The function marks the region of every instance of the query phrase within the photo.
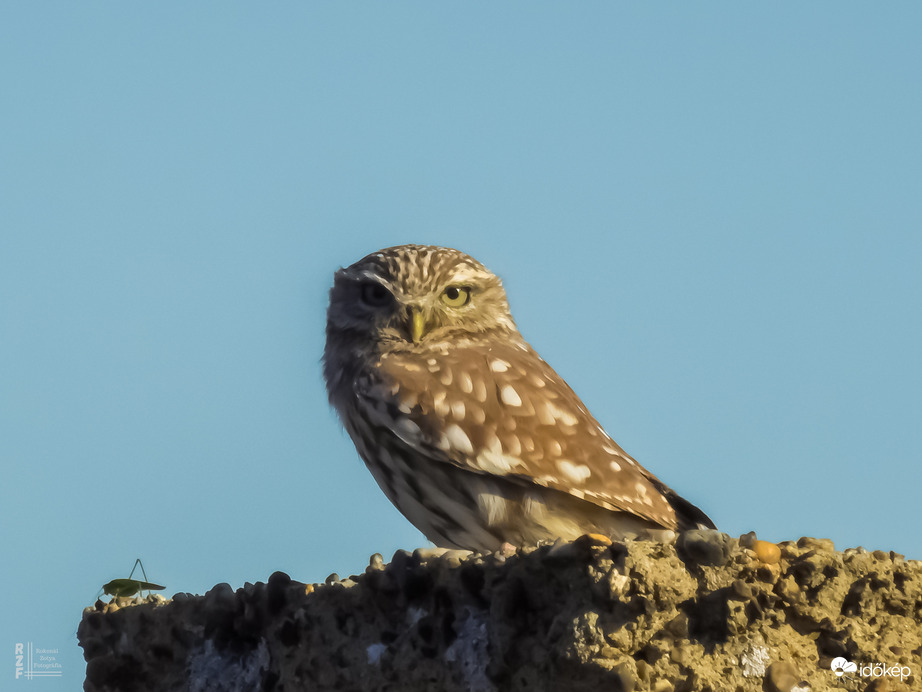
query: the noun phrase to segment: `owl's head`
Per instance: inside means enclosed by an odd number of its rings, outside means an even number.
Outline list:
[[[450,339],[500,330],[516,331],[501,280],[473,258],[457,250],[434,246],[402,245],[375,252],[336,273],[330,295],[327,328],[328,337],[339,335],[372,342],[423,347]]]

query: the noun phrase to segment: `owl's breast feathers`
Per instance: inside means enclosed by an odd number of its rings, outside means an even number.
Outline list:
[[[409,350],[384,353],[371,368],[364,369],[355,380],[356,405],[374,422],[435,463],[451,464],[474,473],[505,477],[524,486],[537,485],[557,490],[614,512],[627,512],[671,530],[713,525],[701,511],[677,495],[633,459],[609,437],[562,378],[523,341],[513,340],[504,343],[478,344],[424,352]]]

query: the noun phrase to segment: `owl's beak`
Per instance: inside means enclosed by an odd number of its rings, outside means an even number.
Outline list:
[[[421,309],[416,306],[411,306],[410,310],[409,331],[411,338],[414,343],[419,343],[426,331],[427,324]]]

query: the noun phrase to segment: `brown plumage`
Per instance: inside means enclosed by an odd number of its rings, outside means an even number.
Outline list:
[[[606,433],[563,379],[526,343],[514,324],[500,279],[474,259],[456,250],[429,246],[407,245],[381,250],[336,273],[328,313],[324,371],[330,400],[372,474],[394,505],[437,546],[493,551],[506,541],[516,546],[596,532],[615,537],[638,535],[665,537],[669,531],[715,526],[701,510],[681,498],[621,449]]]

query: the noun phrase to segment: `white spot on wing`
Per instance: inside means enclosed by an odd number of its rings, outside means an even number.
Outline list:
[[[502,445],[499,439],[496,435],[492,433],[488,433],[488,436],[485,438],[484,443],[485,447],[491,451],[498,454],[502,452]]]
[[[574,415],[564,410],[549,402],[547,405],[548,410],[555,419],[567,426],[573,426],[577,424],[578,420]]]
[[[451,448],[466,454],[473,454],[473,448],[470,440],[464,431],[456,424],[452,423],[445,429],[445,434],[450,444]]]
[[[446,400],[447,392],[444,390],[439,390],[433,396],[433,407],[436,414],[441,417],[446,417],[450,411],[450,407]]]
[[[621,465],[617,462],[615,461],[611,461],[610,464],[610,468],[614,471],[619,473],[622,469]]]
[[[501,399],[507,406],[521,406],[522,402],[520,397],[514,388],[510,385],[504,385],[500,391]]]
[[[581,483],[590,477],[591,471],[588,466],[581,464],[575,464],[567,460],[557,460],[557,466],[563,475],[576,482]]]
[[[458,385],[462,392],[469,394],[473,391],[473,383],[470,375],[466,372],[461,372],[458,377]]]
[[[401,417],[396,420],[394,427],[395,434],[401,439],[411,445],[418,441],[421,434],[420,428],[415,422],[408,418]]]
[[[476,457],[476,461],[479,468],[490,473],[501,475],[509,473],[516,467],[521,465],[522,461],[518,458],[489,450],[484,450]]]
[[[494,372],[506,372],[510,366],[506,361],[499,359],[495,359],[490,362],[490,369]]]

